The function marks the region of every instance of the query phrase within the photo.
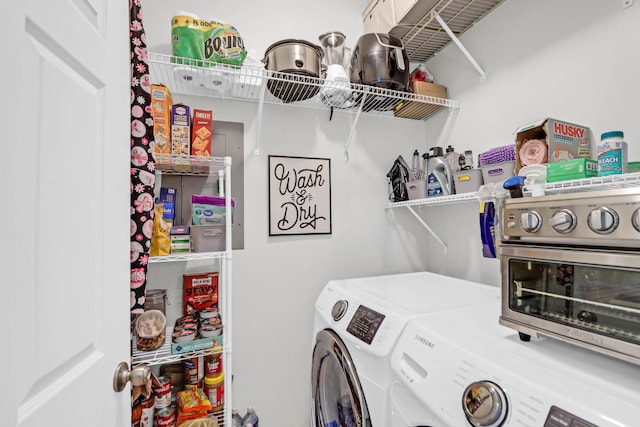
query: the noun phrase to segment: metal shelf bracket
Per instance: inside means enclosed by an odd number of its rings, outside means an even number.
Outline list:
[[[480,75],[480,79],[481,83],[484,83],[486,79],[486,73],[475,60],[464,46],[457,37],[451,30],[444,20],[439,15],[434,13],[434,17],[447,34],[458,47],[466,57],[476,69]]]
[[[266,84],[266,79],[262,79],[262,83],[259,90],[259,96],[257,116],[256,135],[255,145],[253,153],[255,155],[260,155],[260,141],[261,135],[262,119],[264,104]]]
[[[362,111],[363,106],[365,102],[367,95],[368,94],[364,93],[351,127],[348,138],[345,144],[344,153],[344,160],[346,164],[349,160],[349,155],[348,150],[354,134],[357,123]]]
[[[415,211],[411,205],[407,205],[406,207],[414,216],[419,222],[436,240],[442,247],[443,249],[443,253],[446,255],[448,251],[447,245],[438,237],[435,233],[424,221]]]

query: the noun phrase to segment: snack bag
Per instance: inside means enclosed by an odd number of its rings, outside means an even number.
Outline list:
[[[235,27],[218,21],[201,19],[197,16],[189,13],[180,13],[172,18],[171,40],[174,56],[199,60],[203,60],[202,64],[198,63],[197,66],[203,66],[210,62],[241,66],[247,54],[242,38]],[[178,59],[176,62],[181,63]]]
[[[156,203],[154,206],[154,212],[153,231],[150,250],[150,256],[164,256],[170,254],[170,231],[172,224],[165,214],[164,203]],[[169,210],[167,210],[167,214],[169,214]]]

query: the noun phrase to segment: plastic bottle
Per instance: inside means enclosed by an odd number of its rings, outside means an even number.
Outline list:
[[[620,174],[627,173],[628,163],[628,146],[624,139],[624,135],[622,131],[612,131],[601,134],[601,141],[597,147],[598,172],[598,176],[604,176],[614,174]]]
[[[259,418],[258,417],[253,407],[252,408],[251,406],[247,408],[247,412],[243,418],[243,427],[250,427],[250,425],[253,425],[253,427],[258,427]]]
[[[238,412],[237,408],[232,408],[232,420],[231,427],[243,427],[243,419]]]
[[[427,197],[430,197],[453,194],[453,178],[451,170],[448,164],[443,157],[441,147],[432,147],[429,151],[427,159],[428,164],[427,167],[428,174],[426,179],[427,183]]]
[[[455,152],[455,148],[450,145],[446,148],[445,158],[452,172],[459,171],[460,169],[459,159],[460,155],[459,153]]]
[[[414,150],[413,156],[412,159],[412,165],[410,175],[410,180],[413,181],[418,181],[422,179],[423,178],[422,173],[420,161],[420,156],[418,150]]]

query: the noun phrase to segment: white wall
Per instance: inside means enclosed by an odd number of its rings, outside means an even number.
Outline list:
[[[424,260],[411,249],[415,244],[403,244],[404,236],[390,224],[385,207],[387,200],[386,174],[397,154],[409,157],[413,149],[424,146],[425,123],[361,116],[349,151],[350,162],[343,162],[343,151],[354,115],[336,112],[330,122],[328,112],[271,105],[265,105],[261,135],[261,155],[252,155],[256,134],[257,103],[183,97],[174,94],[174,100],[196,107],[214,109],[214,119],[245,123],[245,236],[244,249],[233,252],[233,336],[234,405],[243,410],[248,405],[255,406],[263,426],[301,426],[310,424],[310,373],[314,303],[321,289],[329,279],[424,270]],[[261,59],[269,45],[281,39],[296,38],[316,42],[321,33],[336,30],[346,33],[348,46],[353,46],[362,32],[361,15],[368,1],[329,0],[321,2],[290,0],[267,2],[254,1],[241,3],[200,1],[180,1],[180,8],[207,18],[219,18],[233,24],[240,32],[248,49],[255,49]],[[318,236],[268,237],[267,158],[269,154],[331,158],[332,235]],[[143,11],[148,46],[153,52],[170,53],[170,19],[174,14],[175,2],[165,0],[145,3]],[[179,301],[182,267],[155,264],[150,271],[149,287],[172,287],[168,294]],[[202,271],[207,265],[191,262],[183,271]],[[420,229],[417,235],[407,239],[422,239],[423,233]]]
[[[436,143],[445,115],[441,113],[426,123],[361,117],[347,164],[341,156],[353,116],[336,114],[330,123],[326,112],[274,106],[264,107],[261,156],[252,156],[256,127],[256,103],[186,98],[191,105],[212,108],[218,120],[245,122],[245,249],[233,252],[234,338],[234,407],[255,406],[264,426],[301,426],[309,424],[309,372],[314,299],[328,279],[410,271],[427,270],[495,285],[499,284],[498,261],[481,257],[477,202],[419,208],[420,213],[448,246],[446,254],[406,209],[385,210],[387,186],[384,176],[398,153],[409,159],[414,147],[422,152]],[[449,142],[458,150],[472,149],[476,155],[489,148],[513,142],[515,127],[548,116],[590,126],[597,139],[603,130],[624,129],[632,159],[640,156],[634,144],[639,134],[637,114],[640,26],[640,4],[623,10],[619,1],[580,0],[550,1],[508,0],[461,38],[488,74],[484,84],[455,46],[448,47],[427,65],[439,82],[448,86],[449,96],[463,105]],[[348,46],[352,46],[362,32],[361,14],[368,2],[364,0],[218,2],[195,0],[180,2],[180,8],[208,18],[221,18],[237,26],[249,49],[254,48],[260,57],[271,43],[286,38],[300,38],[315,42],[319,34],[333,29],[345,32]],[[268,237],[267,184],[267,154],[331,158],[333,233],[329,236]],[[145,3],[143,12],[150,49],[169,54],[169,21],[175,9],[175,2],[163,0]]]

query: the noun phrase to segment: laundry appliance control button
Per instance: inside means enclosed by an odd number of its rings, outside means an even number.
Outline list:
[[[332,317],[334,321],[339,321],[346,313],[348,306],[348,302],[345,300],[338,300],[333,306],[331,313]]]
[[[508,410],[508,402],[505,394],[501,387],[494,383],[489,381],[480,381],[470,384],[465,390],[462,397],[463,410],[467,419],[473,426],[482,427],[499,427],[503,425],[506,419]]]

